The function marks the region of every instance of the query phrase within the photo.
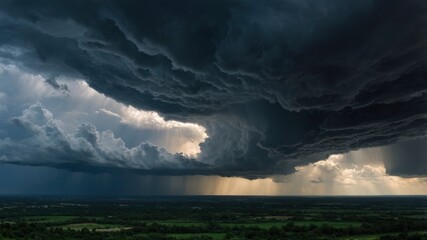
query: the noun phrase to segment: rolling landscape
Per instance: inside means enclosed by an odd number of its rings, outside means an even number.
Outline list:
[[[220,240],[231,239],[239,240],[248,239],[323,239],[358,240],[427,239],[427,197],[421,196],[407,197],[403,196],[391,197],[258,197],[233,196],[153,196],[133,198],[90,198],[56,197],[2,197],[0,203],[0,239],[32,239],[141,239],[167,239],[171,240],[180,239]]]
[[[0,0],[0,240],[427,240],[427,0]]]

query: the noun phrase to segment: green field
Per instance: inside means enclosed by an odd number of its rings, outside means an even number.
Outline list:
[[[355,236],[349,237],[339,238],[339,240],[377,240],[383,235],[367,235],[365,236]]]
[[[61,223],[65,222],[78,218],[77,216],[65,216],[61,215],[57,216],[56,215],[53,215],[49,216],[35,216],[25,217],[24,220],[29,222],[46,223]]]
[[[225,234],[223,233],[199,233],[195,234],[191,233],[187,234],[187,233],[185,234],[170,234],[167,236],[173,237],[177,239],[186,239],[198,237],[210,237],[214,240],[220,240],[224,239]]]
[[[363,225],[359,222],[347,222],[335,221],[337,222],[331,221],[295,221],[294,224],[300,226],[307,226],[311,225],[320,226],[326,225],[331,226],[337,228],[343,228],[351,226],[356,227]]]
[[[159,221],[153,222],[151,223],[156,223],[162,225],[171,226],[188,227],[194,226],[199,227],[207,224],[202,222],[188,221],[189,222],[182,221],[178,221],[168,220],[166,221]]]
[[[258,227],[264,229],[268,229],[272,227],[276,227],[279,228],[284,226],[290,223],[292,223],[297,226],[311,226],[309,225],[321,226],[326,225],[338,228],[340,228],[352,226],[360,226],[361,224],[362,223],[352,222],[342,222],[320,221],[296,221],[282,222],[279,221],[275,222],[271,222],[249,223],[242,224],[236,223],[224,223],[220,225],[224,226],[233,227],[239,226],[250,227]]]
[[[258,227],[264,229],[268,229],[274,227],[280,228],[290,223],[291,223],[297,226],[308,226],[312,225],[317,226],[321,226],[326,225],[337,228],[343,228],[351,226],[356,227],[362,224],[358,222],[343,222],[321,221],[269,221],[267,222],[241,223],[219,223],[220,226],[225,227]],[[154,223],[169,226],[189,227],[194,226],[199,227],[207,224],[208,223],[191,221],[186,222],[182,221],[158,221]]]
[[[89,223],[77,223],[75,224],[71,224],[63,225],[60,227],[64,229],[81,230],[85,228],[86,228],[90,230],[94,230],[93,229],[97,230],[101,230],[119,231],[123,229],[129,229],[126,227],[121,225],[115,224],[109,224]]]
[[[386,234],[378,234],[366,235],[354,236],[348,237],[350,236],[345,237],[337,238],[337,240],[376,240],[380,239],[381,236],[388,235],[396,236],[400,234],[398,233],[390,233]],[[426,234],[427,232],[423,231],[411,231],[413,232],[408,232],[408,234]]]
[[[38,240],[42,239],[57,240],[92,240],[96,239],[121,240],[221,240],[273,240],[282,239],[286,240],[303,239],[334,240],[378,240],[382,238],[390,240],[427,240],[427,226],[425,210],[427,205],[427,197],[341,198],[315,198],[273,197],[269,198],[247,197],[188,197],[184,198],[164,197],[150,197],[134,199],[93,199],[69,200],[70,204],[60,208],[42,207],[46,206],[56,206],[65,201],[52,199],[43,200],[33,199],[26,200],[28,207],[19,199],[10,198],[0,199],[0,204],[17,207],[3,208],[0,212],[0,240]],[[326,205],[329,210],[321,208]]]

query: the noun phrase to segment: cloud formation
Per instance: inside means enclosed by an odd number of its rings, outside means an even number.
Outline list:
[[[52,77],[45,80],[47,81],[44,81],[56,90],[63,92],[65,94],[69,93],[69,89],[67,85],[65,84],[59,84],[56,80],[56,79]]]
[[[12,125],[10,119],[21,114],[22,110],[37,102],[41,102],[61,123],[60,127],[68,133],[72,132],[82,123],[90,123],[95,126],[101,131],[110,130],[123,140],[128,146],[133,147],[144,141],[148,141],[173,153],[181,152],[195,157],[200,151],[198,144],[206,138],[205,128],[196,124],[165,120],[155,112],[138,110],[130,106],[126,106],[93,90],[84,82],[80,80],[69,80],[62,78],[55,79],[59,85],[67,85],[69,92],[65,94],[51,87],[42,76],[23,72],[21,68],[11,65],[0,65],[0,87],[1,91],[0,98],[1,111],[0,126],[0,138],[13,137],[21,131]]]
[[[272,179],[267,178],[252,180],[234,177],[204,176],[166,176],[142,175],[137,172],[119,171],[95,174],[84,172],[72,172],[65,170],[48,167],[22,166],[7,164],[0,167],[0,194],[29,194],[38,195],[43,194],[70,195],[127,196],[148,195],[181,195],[185,194],[198,195],[309,195],[336,195],[340,196],[347,195],[391,195],[424,194],[427,187],[427,178],[405,178],[387,175],[381,163],[373,164],[371,158],[355,159],[350,155],[366,155],[363,150],[342,155],[334,155],[327,159],[305,166],[299,167],[296,173],[285,176],[276,176]],[[333,167],[334,171],[325,171],[325,165]],[[312,180],[323,177],[323,182]]]
[[[421,138],[389,146],[384,148],[384,163],[388,174],[393,175],[398,175],[407,177],[416,176],[427,176],[427,138]]]
[[[0,141],[0,151],[4,154],[1,160],[4,163],[24,164],[37,166],[41,165],[59,167],[70,167],[83,166],[107,168],[116,167],[118,168],[140,170],[185,170],[206,167],[206,165],[189,158],[181,154],[172,154],[163,149],[146,142],[144,142],[133,148],[127,148],[123,140],[114,136],[113,132],[108,130],[100,132],[91,124],[82,124],[71,134],[66,134],[59,126],[60,123],[54,119],[52,113],[46,109],[39,103],[37,103],[24,110],[21,115],[12,119],[13,123],[21,127],[26,131],[28,135],[22,139],[18,140],[7,138]]]
[[[380,146],[426,135],[427,125],[426,113],[427,105],[426,57],[427,3],[421,0],[401,1],[391,0],[335,1],[204,1],[173,2],[169,1],[66,1],[0,1],[0,60],[5,63],[15,64],[30,72],[44,75],[83,79],[94,89],[116,100],[140,109],[157,111],[168,119],[183,120],[204,125],[209,137],[201,146],[199,161],[214,166],[225,174],[241,174],[247,176],[263,176],[294,171],[294,167],[327,158],[329,155],[367,147]],[[427,170],[416,168],[406,167],[405,174],[413,175],[426,174]],[[406,156],[396,160],[394,166],[405,165]],[[123,156],[117,155],[117,164],[122,164]],[[399,170],[387,171],[399,175]],[[42,129],[47,125],[35,125]]]

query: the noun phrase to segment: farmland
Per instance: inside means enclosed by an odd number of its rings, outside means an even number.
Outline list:
[[[160,239],[207,239],[215,240],[230,239],[238,240],[247,239],[323,239],[352,240],[427,239],[427,197],[421,197],[219,197],[150,197],[128,198],[94,198],[38,197],[0,197],[0,239],[9,240],[34,239],[125,239],[129,240]]]

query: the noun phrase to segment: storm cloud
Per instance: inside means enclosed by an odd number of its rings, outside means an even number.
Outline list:
[[[26,132],[29,135],[20,140],[5,139],[0,141],[0,150],[4,155],[0,161],[4,163],[10,163],[31,165],[38,166],[54,166],[54,167],[87,165],[89,167],[94,167],[109,168],[114,167],[126,169],[145,170],[167,170],[172,169],[177,170],[182,169],[186,170],[201,167],[205,165],[200,163],[181,154],[171,154],[164,149],[145,142],[133,148],[127,148],[123,140],[115,137],[113,131],[107,131],[99,132],[92,124],[82,124],[71,134],[67,134],[59,127],[60,123],[55,119],[50,111],[46,109],[39,103],[37,103],[24,110],[21,116],[16,117],[12,119],[15,124],[23,128]]]
[[[399,175],[407,177],[416,176],[427,176],[427,138],[422,138],[409,141],[403,142],[399,144],[392,145],[384,148],[385,153],[384,160],[385,165],[388,174],[395,175]]]
[[[363,148],[387,145],[426,135],[427,83],[426,53],[427,3],[421,0],[303,1],[186,1],[182,2],[164,1],[11,1],[0,1],[0,61],[5,64],[14,64],[29,72],[43,75],[47,79],[57,76],[82,79],[97,91],[118,101],[140,109],[156,111],[168,119],[197,123],[205,127],[209,137],[200,145],[201,151],[194,168],[193,160],[172,162],[195,172],[209,170],[227,175],[239,175],[254,177],[293,172],[296,166],[308,164],[335,154]],[[25,111],[22,116],[14,118],[14,122],[32,131],[35,136],[45,136],[55,132],[55,144],[66,143],[71,149],[70,141],[83,138],[89,144],[85,154],[114,157],[108,160],[116,165],[149,164],[144,161],[136,163],[133,153],[145,152],[149,145],[127,150],[110,132],[99,133],[89,125],[80,126],[81,135],[63,136],[50,119],[42,124],[26,121]],[[405,166],[404,171],[397,167],[386,170],[394,175],[425,175],[427,171],[408,161],[407,155],[392,160],[392,166]],[[118,155],[103,154],[104,148],[89,149],[104,138],[115,145],[111,149],[123,149],[129,153],[131,159]],[[150,168],[162,168],[168,165],[175,156],[166,153],[165,157],[159,157]],[[54,81],[50,81],[51,87],[62,88]]]

